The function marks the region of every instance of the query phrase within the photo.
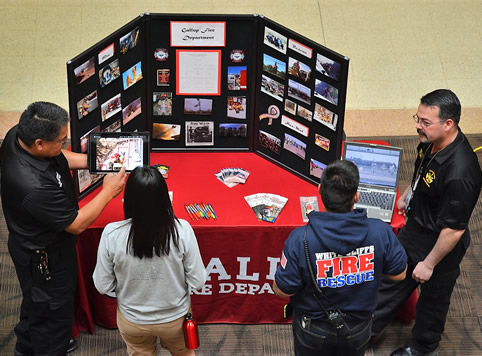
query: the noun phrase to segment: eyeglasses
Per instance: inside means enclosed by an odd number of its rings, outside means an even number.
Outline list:
[[[420,125],[426,128],[433,125],[437,123],[442,123],[445,121],[441,120],[440,120],[436,122],[431,122],[424,119],[420,119],[416,113],[414,116],[413,114],[413,118],[416,124],[420,123]]]
[[[66,135],[63,139],[51,141],[56,144],[61,144],[62,146],[66,143],[68,138],[67,137]]]

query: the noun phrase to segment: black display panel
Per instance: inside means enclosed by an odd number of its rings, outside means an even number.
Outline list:
[[[349,59],[288,29],[262,16],[254,15],[168,14],[152,14],[146,13],[135,19],[67,63],[72,147],[73,152],[86,152],[88,136],[94,132],[147,131],[151,133],[151,151],[252,151],[317,185],[324,166],[341,157]],[[102,176],[91,175],[88,171],[82,170],[74,173],[80,198],[90,192]]]

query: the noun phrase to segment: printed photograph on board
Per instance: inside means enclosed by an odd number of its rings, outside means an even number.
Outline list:
[[[95,74],[95,59],[94,57],[90,58],[90,59],[74,69],[75,81],[76,85],[78,85],[82,83]]]
[[[286,63],[282,61],[270,56],[266,54],[263,54],[263,71],[267,72],[278,77],[282,79],[285,79],[286,71]]]
[[[264,75],[262,75],[261,91],[266,94],[267,94],[280,101],[283,102],[284,92],[284,85]]]
[[[291,57],[289,57],[288,64],[288,73],[293,76],[294,76],[305,82],[308,82],[311,78],[311,68],[307,65],[300,61]]]
[[[316,70],[322,74],[333,79],[338,80],[340,72],[340,67],[341,67],[339,63],[328,58],[318,53],[317,55],[316,64]]]
[[[246,119],[246,97],[244,96],[228,96],[227,99],[227,118],[242,119]]]
[[[299,100],[309,105],[311,105],[311,89],[293,80],[289,79],[288,82],[288,96]]]
[[[212,114],[212,105],[213,101],[212,99],[194,98],[185,98],[184,101],[184,114],[210,115]]]
[[[315,134],[315,145],[316,145],[322,148],[327,151],[331,150],[330,149],[330,139],[327,138],[316,133]]]
[[[336,131],[336,127],[338,118],[338,115],[327,109],[318,103],[315,103],[315,107],[314,114],[313,118],[317,121],[328,127],[334,131]]]
[[[296,114],[296,112],[297,104],[294,102],[288,99],[285,99],[285,108],[284,106],[285,111],[294,115]]]
[[[119,93],[101,105],[102,117],[102,121],[104,121],[108,119],[117,113],[120,112],[122,108],[121,103],[121,94]]]
[[[125,91],[127,89],[136,83],[143,78],[142,76],[142,72],[141,61],[140,61],[135,65],[133,66],[123,73],[123,85]]]
[[[97,91],[95,90],[81,100],[77,102],[78,117],[79,121],[81,119],[97,108],[98,108],[98,100]]]
[[[275,49],[280,52],[284,54],[286,54],[287,48],[287,37],[286,37],[275,31],[267,27],[265,27],[264,38],[264,44],[265,44],[270,47]]]
[[[99,70],[99,75],[100,85],[102,88],[109,84],[120,76],[119,62],[118,58],[106,66]]]
[[[315,80],[315,90],[314,94],[316,98],[317,97],[327,101],[335,105],[338,105],[338,89],[320,80],[316,79]]]
[[[154,123],[153,126],[152,138],[157,140],[174,141],[179,141],[181,133],[181,125],[177,124],[165,123]]]
[[[170,84],[170,78],[169,80],[170,74],[170,69],[158,69],[157,72],[157,86],[169,86]]]
[[[280,155],[281,151],[281,139],[264,131],[260,130],[259,131],[259,144],[275,153],[275,154]]]
[[[246,137],[247,133],[247,124],[227,123],[220,123],[219,126],[219,136],[226,137]]]
[[[124,54],[135,47],[138,44],[139,40],[139,28],[137,27],[132,31],[120,38],[120,53]]]
[[[186,146],[214,146],[214,121],[186,121],[185,126],[186,124],[185,132],[186,140],[185,142]]]
[[[153,92],[153,115],[160,116],[171,116],[172,114],[172,92]]]
[[[247,90],[247,66],[228,66],[227,81],[228,86],[228,90]]]
[[[293,153],[303,159],[305,159],[306,153],[306,143],[287,133],[285,133],[284,138],[283,148]]]
[[[123,116],[122,123],[124,126],[130,121],[137,116],[142,112],[141,97],[139,97],[122,110]]]
[[[320,179],[324,169],[325,167],[326,169],[326,164],[323,164],[323,163],[312,158],[311,160],[310,158],[310,175],[314,176]]]
[[[312,121],[313,114],[312,111],[311,111],[300,105],[298,105],[297,111],[297,115],[306,120],[310,122]]]

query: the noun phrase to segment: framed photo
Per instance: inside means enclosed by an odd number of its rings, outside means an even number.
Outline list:
[[[172,92],[153,92],[153,115],[160,116],[171,116],[172,114]]]
[[[242,119],[246,119],[246,97],[244,96],[228,96],[227,99],[227,118]]]
[[[338,105],[338,89],[320,80],[316,79],[315,80],[315,92],[314,94],[315,96],[331,103],[331,104]]]
[[[247,136],[247,124],[231,123],[220,123],[219,126],[219,136],[224,137],[243,137],[243,138]]]
[[[287,48],[287,37],[267,27],[265,27],[264,36],[264,44],[284,54],[286,54]]]
[[[98,108],[98,101],[97,90],[95,90],[81,100],[77,102],[78,119],[80,120],[81,119],[97,108]]]
[[[263,71],[267,72],[284,80],[285,79],[286,71],[286,63],[282,61],[270,56],[266,54],[263,54]]]
[[[221,50],[176,50],[176,95],[220,95],[221,91]]]
[[[122,127],[121,124],[121,120],[117,120],[102,130],[101,132],[121,132]]]
[[[316,70],[320,73],[330,78],[337,80],[339,79],[340,70],[340,66],[341,67],[339,63],[324,56],[318,53],[317,55],[316,64]]]
[[[97,126],[95,127],[82,136],[80,138],[80,145],[81,153],[86,153],[88,149],[88,142],[89,134],[92,132],[100,132],[100,126]]]
[[[338,115],[327,109],[321,105],[317,103],[315,103],[315,109],[313,118],[317,121],[328,127],[334,131],[336,131],[336,127],[338,118]]]
[[[264,75],[262,75],[261,91],[266,94],[282,102],[283,102],[284,94],[284,85]]]
[[[309,105],[311,105],[311,89],[293,80],[289,79],[288,82],[288,96],[289,96],[296,99],[301,101]]]
[[[214,146],[214,133],[213,135],[214,121],[186,121],[185,126],[186,124],[186,143],[185,141],[186,146]]]
[[[123,73],[123,85],[125,91],[127,89],[136,83],[143,78],[142,74],[142,70],[141,61],[140,61],[135,65],[133,66]]]
[[[78,85],[82,83],[95,74],[95,59],[94,57],[90,58],[90,59],[74,69],[75,80],[75,84]]]

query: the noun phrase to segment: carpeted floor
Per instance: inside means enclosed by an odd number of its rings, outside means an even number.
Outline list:
[[[482,248],[482,205],[480,197],[472,217],[470,227],[472,234],[472,243],[462,264],[462,273],[458,280],[452,299],[452,303],[441,344],[440,356],[482,356],[482,277],[481,270]],[[272,324],[252,325],[213,324],[200,326],[201,347],[196,352],[199,356],[216,355],[237,355],[280,356],[293,355],[291,327],[287,325]],[[12,355],[15,342],[13,328],[18,318],[21,295],[13,266],[6,247],[7,231],[3,214],[0,214],[0,355]],[[79,337],[79,349],[71,355],[126,355],[127,353],[117,330],[108,330],[96,325],[95,335],[83,334]],[[410,325],[395,320],[385,330],[374,347],[366,352],[367,356],[389,355],[392,350],[404,344],[410,335]],[[402,147],[404,151],[401,169],[400,186],[402,190],[406,187],[411,177],[417,139],[412,137],[376,137],[388,141],[391,145]],[[482,146],[482,135],[469,135],[473,148]],[[160,351],[158,355],[169,355],[167,351]],[[482,150],[478,154],[480,163],[482,160]]]

